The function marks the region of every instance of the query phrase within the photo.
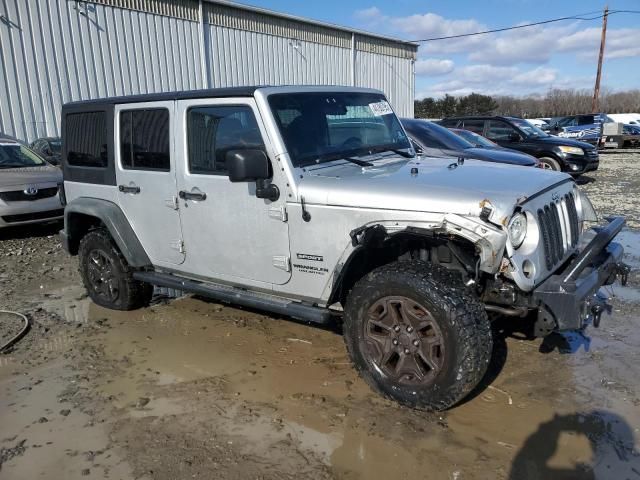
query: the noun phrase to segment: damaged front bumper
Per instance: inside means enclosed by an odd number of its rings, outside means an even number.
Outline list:
[[[597,294],[599,287],[612,284],[619,275],[624,286],[630,268],[621,262],[624,251],[621,245],[612,241],[626,223],[623,217],[611,217],[607,225],[595,229],[596,234],[586,246],[570,263],[543,282],[533,292],[532,298],[534,305],[538,310],[538,318],[535,325],[536,335],[543,336],[555,330],[572,330],[584,328],[589,319],[593,320],[594,326],[598,326],[601,314],[609,308],[605,299]]]

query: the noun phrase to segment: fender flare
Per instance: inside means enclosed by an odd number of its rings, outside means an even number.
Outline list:
[[[64,229],[61,233],[63,245],[68,252],[73,255],[77,254],[80,241],[82,237],[87,231],[85,222],[74,222],[74,216],[78,215],[95,218],[106,227],[112,238],[130,266],[138,268],[151,265],[151,261],[121,208],[116,204],[108,200],[82,197],[72,201],[65,207],[64,218]]]

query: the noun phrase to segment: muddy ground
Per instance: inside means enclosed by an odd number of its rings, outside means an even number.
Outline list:
[[[490,371],[479,389],[461,405],[445,413],[425,413],[402,408],[373,394],[353,371],[339,334],[195,298],[167,301],[159,298],[148,308],[133,312],[112,312],[93,305],[80,285],[76,260],[66,256],[55,235],[57,225],[0,232],[0,308],[27,313],[34,326],[12,351],[0,356],[0,479],[120,479],[389,479],[640,479],[640,336],[638,332],[640,297],[640,154],[603,154],[600,169],[583,183],[600,212],[626,214],[630,227],[620,236],[633,270],[628,288],[609,288],[615,309],[598,330],[591,328],[583,335],[529,339],[521,334],[522,326],[512,320],[496,323],[496,347]],[[20,320],[0,312],[0,343],[19,330]]]

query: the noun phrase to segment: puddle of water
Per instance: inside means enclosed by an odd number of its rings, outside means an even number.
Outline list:
[[[580,431],[564,429],[577,411],[588,412],[593,408],[575,396],[575,371],[556,357],[540,355],[534,345],[513,342],[510,361],[493,385],[473,400],[441,416],[449,428],[442,428],[437,423],[438,416],[413,412],[380,399],[357,377],[347,357],[341,338],[332,333],[268,318],[260,322],[255,314],[190,299],[186,299],[136,312],[109,312],[92,306],[91,314],[109,318],[111,327],[102,338],[107,355],[114,359],[126,357],[131,361],[124,373],[103,386],[104,394],[116,395],[115,405],[124,408],[155,385],[169,391],[193,381],[218,378],[226,400],[211,391],[204,393],[212,407],[217,403],[221,413],[212,420],[218,429],[233,437],[241,437],[248,456],[287,438],[337,472],[356,478],[421,477],[425,471],[436,472],[432,478],[493,478],[497,468],[506,479],[513,463],[530,436],[555,434],[558,450],[552,456],[537,459],[560,471],[577,463],[611,462],[608,455],[615,450],[604,436],[592,441],[591,423]],[[199,409],[189,405],[200,393],[186,389],[177,400],[164,401],[155,396],[144,411],[132,411],[132,417],[177,415]],[[250,405],[251,415],[242,417],[235,404]]]
[[[1,447],[9,448],[24,440],[25,452],[1,464],[3,477],[15,480],[31,480],[35,478],[85,479],[89,473],[92,478],[107,476],[111,478],[134,478],[131,469],[114,451],[109,451],[109,437],[103,425],[92,424],[91,417],[81,412],[76,406],[69,403],[59,403],[57,397],[67,385],[65,378],[71,374],[59,360],[31,370],[28,375],[15,376],[8,372],[0,372],[0,388],[3,392],[0,402]]]
[[[89,311],[92,305],[91,301],[86,295],[86,291],[82,286],[74,285],[48,291],[40,303],[41,307],[48,311],[56,314],[60,316],[70,323],[77,323],[86,324],[89,320]]]
[[[588,349],[578,349],[576,362],[558,354],[541,355],[536,344],[509,340],[509,359],[493,385],[468,402],[440,416],[407,410],[374,395],[353,370],[340,337],[332,333],[192,299],[183,299],[135,312],[111,312],[92,305],[88,316],[109,319],[108,328],[94,340],[104,346],[106,357],[122,362],[123,374],[108,377],[100,390],[106,395],[113,395],[113,404],[130,412],[132,418],[178,416],[182,422],[197,422],[203,411],[210,411],[211,428],[238,439],[247,455],[257,455],[286,441],[327,466],[337,475],[356,478],[423,477],[426,472],[433,472],[432,478],[509,478],[514,460],[530,457],[556,471],[569,471],[581,462],[599,469],[597,479],[613,468],[628,472],[629,462],[612,457],[621,448],[615,445],[629,425],[621,419],[635,416],[626,400],[599,404],[583,391],[602,389],[596,372],[583,367],[587,357],[604,348],[618,347],[600,338]],[[621,413],[619,430],[602,411],[593,412],[594,405],[615,407],[611,410]],[[547,457],[539,456],[541,435],[555,446]],[[130,404],[143,395],[152,399],[144,409],[131,409]],[[588,420],[595,415],[606,420]]]

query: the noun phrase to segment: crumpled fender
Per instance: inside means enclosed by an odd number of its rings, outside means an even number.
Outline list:
[[[490,273],[494,273],[499,269],[503,256],[507,240],[507,235],[505,231],[474,218],[466,217],[454,214],[447,214],[444,218],[441,228],[450,233],[466,239],[475,244],[478,248],[480,259],[480,270]]]
[[[362,235],[373,227],[380,226],[386,229],[387,234],[397,234],[411,227],[415,227],[425,231],[431,231],[443,234],[448,234],[462,238],[476,245],[480,259],[479,270],[489,273],[496,273],[501,265],[507,241],[507,233],[498,227],[473,217],[467,217],[455,214],[448,214],[441,216],[439,221],[400,222],[396,221],[373,221],[351,231],[351,238],[337,263],[331,277],[322,294],[322,298],[326,299],[330,298],[336,284],[340,282],[343,269],[348,268],[352,256],[361,246],[359,242],[363,239]]]

